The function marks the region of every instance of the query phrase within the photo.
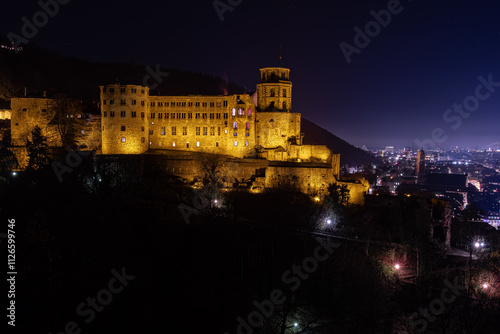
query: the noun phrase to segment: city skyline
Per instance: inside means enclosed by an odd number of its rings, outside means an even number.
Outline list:
[[[496,111],[500,98],[495,90],[500,80],[500,73],[496,72],[495,46],[500,38],[500,28],[493,15],[499,5],[444,1],[439,3],[409,1],[345,2],[312,5],[300,2],[232,1],[233,6],[223,1],[167,4],[149,0],[139,8],[130,8],[113,1],[103,4],[95,2],[61,1],[56,11],[51,6],[53,14],[28,42],[68,56],[100,62],[119,62],[186,69],[221,76],[253,92],[257,83],[256,68],[281,65],[291,69],[291,79],[294,83],[294,111],[354,145],[371,147],[391,145],[402,147],[431,142],[440,147],[497,148],[500,144],[500,137],[496,128],[500,117]],[[44,8],[39,3],[20,1],[2,16],[1,33],[5,36],[23,36],[23,17],[30,21]],[[481,98],[477,103],[467,97],[475,97],[477,86],[489,81],[491,85],[480,90]],[[469,103],[471,112],[457,112],[455,105]]]

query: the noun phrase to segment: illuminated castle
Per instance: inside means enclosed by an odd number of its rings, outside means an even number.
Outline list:
[[[257,86],[257,90],[253,96],[246,94],[223,96],[202,96],[198,95],[180,96],[149,96],[149,88],[142,86],[113,84],[101,87],[102,141],[102,154],[140,154],[152,149],[163,149],[217,153],[240,158],[261,157],[276,161],[311,161],[326,162],[335,158],[326,146],[302,145],[302,135],[300,131],[301,114],[292,112],[292,84],[289,80],[289,69],[277,67],[261,68],[261,81]]]

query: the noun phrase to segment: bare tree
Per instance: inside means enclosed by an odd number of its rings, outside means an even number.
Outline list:
[[[67,146],[74,147],[77,143],[77,136],[83,130],[85,130],[85,117],[81,103],[79,100],[69,98],[62,95],[56,97],[55,104],[49,115],[50,120],[49,124],[54,126],[54,130],[56,133],[51,135],[57,135],[60,141],[61,146]]]

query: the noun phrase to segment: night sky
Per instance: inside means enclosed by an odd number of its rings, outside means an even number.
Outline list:
[[[443,119],[446,111],[475,93],[479,76],[500,83],[500,3],[493,1],[459,1],[401,0],[399,6],[392,7],[399,14],[392,14],[391,22],[373,35],[369,44],[351,57],[352,62],[348,64],[339,45],[344,42],[354,46],[355,26],[364,31],[367,23],[374,20],[370,12],[388,9],[388,1],[354,1],[350,0],[318,1],[232,0],[237,6],[223,14],[224,20],[220,20],[211,0],[199,1],[141,1],[130,4],[124,1],[71,0],[58,11],[30,42],[68,56],[103,62],[120,62],[185,69],[223,76],[253,92],[259,79],[259,67],[278,66],[290,67],[293,86],[293,110],[353,144],[371,147],[393,145],[401,147],[430,138],[434,129],[441,128],[437,132],[441,147],[459,146],[473,148],[500,147],[499,121],[500,87],[479,90],[483,100],[465,118],[454,112],[446,114],[452,121]],[[0,13],[0,33],[5,36],[10,32],[20,34],[23,15],[30,19],[41,9],[36,1],[10,1]],[[279,61],[280,45],[283,45],[283,63]]]

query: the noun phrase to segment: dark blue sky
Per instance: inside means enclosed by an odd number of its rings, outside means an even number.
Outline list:
[[[223,76],[253,91],[259,79],[259,67],[278,65],[280,44],[285,49],[283,66],[290,67],[293,84],[293,110],[355,145],[380,146],[388,145],[409,146],[415,140],[432,139],[433,130],[440,127],[443,132],[434,138],[448,137],[439,146],[452,147],[456,145],[482,148],[494,143],[500,147],[500,91],[480,90],[482,96],[491,93],[465,118],[456,113],[448,114],[448,123],[442,118],[446,111],[475,93],[479,75],[500,82],[500,21],[498,17],[500,4],[493,1],[460,1],[400,0],[399,14],[393,14],[390,23],[373,34],[369,45],[353,56],[349,65],[339,46],[342,41],[354,45],[355,26],[365,30],[365,25],[374,19],[369,12],[387,9],[389,1],[358,1],[346,0],[326,1],[232,0],[237,4],[232,12],[225,12],[222,23],[213,6],[213,0],[193,1],[142,1],[131,4],[121,1],[70,0],[30,41],[62,54],[95,61],[131,63],[193,70]],[[0,15],[0,34],[20,33],[23,15],[31,19],[40,8],[36,1],[19,1],[5,5]],[[456,117],[463,119],[458,127]]]

